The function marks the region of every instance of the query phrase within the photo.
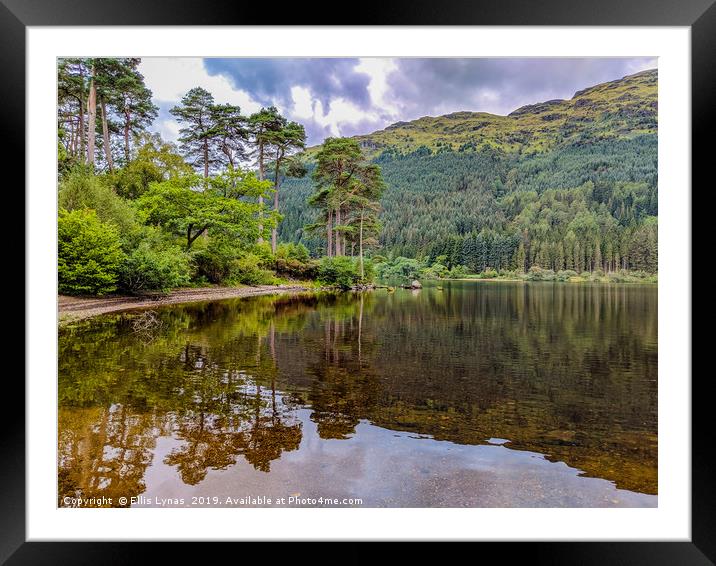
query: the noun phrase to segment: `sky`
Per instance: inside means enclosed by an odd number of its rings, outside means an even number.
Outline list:
[[[140,69],[160,111],[153,128],[169,141],[176,141],[180,126],[169,112],[192,87],[200,86],[212,93],[216,102],[239,105],[244,114],[254,113],[263,106],[276,106],[281,113],[306,127],[308,146],[319,144],[328,136],[349,136],[373,132],[398,121],[409,121],[425,116],[437,116],[463,110],[504,115],[523,105],[558,98],[571,98],[577,90],[657,66],[656,58],[278,58],[176,58],[143,58]]]

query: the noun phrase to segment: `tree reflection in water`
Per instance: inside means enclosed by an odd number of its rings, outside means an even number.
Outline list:
[[[211,470],[226,470],[242,459],[266,474],[284,452],[300,450],[303,433],[296,409],[308,408],[321,440],[351,438],[361,420],[395,431],[406,431],[463,444],[483,444],[491,437],[510,439],[509,447],[533,451],[582,470],[586,475],[613,480],[619,488],[656,494],[656,404],[657,394],[656,288],[612,285],[449,283],[439,292],[427,285],[421,292],[322,294],[287,297],[260,297],[157,309],[160,321],[150,338],[133,332],[133,313],[102,317],[64,329],[60,332],[58,467],[60,505],[63,497],[139,494],[144,491],[147,467],[154,465],[159,437],[173,438],[172,448],[158,459],[176,470],[183,483],[196,486]]]

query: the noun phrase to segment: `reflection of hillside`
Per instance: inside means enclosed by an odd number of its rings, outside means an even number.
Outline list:
[[[458,443],[478,444],[493,436],[511,440],[511,447],[539,452],[595,476],[615,481],[618,487],[656,494],[657,310],[656,293],[625,286],[476,284],[444,283],[442,292],[428,286],[420,292],[306,295],[301,297],[267,297],[158,309],[163,325],[151,340],[140,340],[131,330],[131,314],[110,317],[63,331],[60,337],[60,493],[109,494],[141,493],[157,435],[170,435],[180,441],[163,462],[176,467],[185,483],[196,484],[212,469],[226,469],[242,457],[258,470],[269,471],[271,462],[300,444],[302,430],[294,415],[295,406],[308,406],[321,438],[348,438],[362,418],[389,429],[411,431]]]
[[[459,443],[478,444],[493,436],[512,440],[511,447],[536,451],[584,470],[589,475],[611,479],[623,488],[655,494],[656,482],[656,296],[641,296],[624,287],[508,286],[494,285],[479,293],[451,296],[450,286],[443,293],[397,294],[376,303],[362,323],[362,360],[357,360],[356,312],[342,320],[331,310],[322,315],[323,331],[315,324],[304,340],[313,347],[291,348],[291,364],[304,365],[317,378],[306,397],[323,438],[343,438],[362,417],[382,427],[412,431]],[[296,356],[312,354],[314,363],[298,361]],[[290,365],[281,365],[282,372],[293,374]],[[642,318],[644,325],[633,325],[634,317]]]

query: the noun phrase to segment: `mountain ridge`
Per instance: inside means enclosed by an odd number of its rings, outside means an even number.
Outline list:
[[[402,155],[425,148],[433,152],[495,149],[508,153],[541,153],[564,143],[628,138],[640,135],[656,133],[658,113],[657,91],[658,69],[650,69],[576,91],[571,99],[554,99],[522,106],[505,115],[494,114],[486,112],[462,110],[439,116],[425,116],[409,121],[398,121],[372,133],[353,136],[360,144],[369,158],[375,158],[384,153]],[[305,151],[309,158],[317,150],[316,146]]]
[[[379,253],[386,256],[446,258],[447,266],[463,265],[478,272],[486,268],[527,270],[534,265],[551,269],[618,269],[656,270],[656,225],[658,213],[658,137],[657,70],[649,70],[578,90],[570,100],[555,99],[519,107],[506,116],[465,111],[393,124],[370,134],[356,136],[368,158],[380,165],[387,187],[381,199]],[[316,211],[306,201],[315,189],[310,174],[300,179],[287,178],[282,186],[280,238],[303,243],[315,254],[321,254],[323,235],[304,229],[316,221]]]

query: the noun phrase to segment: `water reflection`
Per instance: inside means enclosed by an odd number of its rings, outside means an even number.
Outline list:
[[[59,505],[66,497],[130,496],[155,491],[148,478],[172,497],[190,492],[191,486],[252,482],[257,489],[270,491],[294,456],[293,474],[305,489],[328,487],[321,471],[337,466],[337,457],[354,459],[352,468],[336,468],[333,480],[337,494],[349,484],[359,491],[379,492],[374,473],[355,458],[369,452],[377,462],[404,452],[404,462],[415,457],[418,478],[444,478],[450,469],[463,478],[453,486],[454,501],[468,501],[475,478],[464,477],[472,464],[489,454],[498,468],[512,461],[523,478],[508,491],[509,473],[503,472],[503,500],[476,499],[474,504],[529,505],[556,468],[545,469],[541,487],[525,487],[524,473],[534,464],[526,455],[544,455],[546,462],[566,462],[572,477],[587,476],[612,481],[619,490],[656,494],[657,288],[634,286],[444,282],[442,291],[428,285],[416,295],[409,291],[265,297],[163,308],[154,313],[160,323],[136,332],[138,312],[109,316],[61,330],[59,364]],[[374,495],[376,505],[445,504],[438,496],[419,496],[420,481],[405,467],[402,480],[416,487],[412,496]],[[543,505],[597,505],[603,496],[579,499],[544,498]],[[455,447],[462,446],[465,460],[456,470]],[[490,439],[509,439],[504,446],[489,446]],[[578,489],[590,493],[584,477]],[[388,442],[378,431],[393,431]],[[533,492],[514,495],[514,488]]]

